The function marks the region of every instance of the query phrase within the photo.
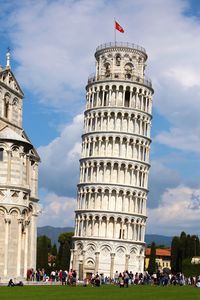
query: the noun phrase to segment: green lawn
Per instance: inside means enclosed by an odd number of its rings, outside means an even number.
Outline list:
[[[89,287],[50,286],[26,286],[22,287],[15,287],[11,288],[5,287],[0,287],[0,300],[12,300],[10,299],[18,300],[33,300],[68,300],[80,299],[95,300],[101,299],[116,300],[133,300],[135,299],[142,300],[171,299],[169,300],[178,299],[192,299],[200,299],[200,288],[197,288],[189,286],[180,287],[180,286],[159,287],[149,286],[132,286],[128,288],[121,288],[114,286]]]

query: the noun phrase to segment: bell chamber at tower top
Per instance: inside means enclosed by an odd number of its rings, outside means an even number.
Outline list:
[[[134,44],[128,43],[122,43],[116,42],[114,43],[109,43],[100,45],[96,50],[95,54],[96,62],[96,73],[89,76],[88,83],[89,85],[97,81],[108,81],[112,80],[117,81],[129,81],[137,83],[142,84],[150,88],[152,88],[151,80],[145,76],[145,68],[146,64],[147,56],[145,49],[141,47]]]

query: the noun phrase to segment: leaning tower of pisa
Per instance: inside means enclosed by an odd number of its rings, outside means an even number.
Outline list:
[[[105,276],[113,277],[115,271],[122,272],[127,269],[136,272],[142,272],[144,267],[144,255],[145,245],[144,240],[146,220],[146,205],[148,189],[150,138],[150,134],[152,106],[152,96],[153,92],[151,81],[146,78],[144,74],[147,58],[145,49],[134,44],[126,43],[108,43],[98,47],[95,54],[96,62],[96,73],[89,78],[86,88],[86,109],[84,115],[84,133],[82,137],[82,155],[80,161],[80,181],[78,185],[77,205],[75,221],[75,229],[71,259],[71,267],[78,271],[79,279],[95,272],[104,273]]]

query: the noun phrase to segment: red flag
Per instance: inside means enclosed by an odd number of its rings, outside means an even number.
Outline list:
[[[115,23],[115,29],[116,29],[122,33],[124,33],[124,30],[116,20]]]

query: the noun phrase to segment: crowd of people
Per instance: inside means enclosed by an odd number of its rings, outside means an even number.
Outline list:
[[[29,269],[27,272],[27,281],[47,282],[59,282],[63,285],[76,285],[77,277],[77,273],[76,271],[71,269],[69,272],[66,270],[61,270],[59,271],[55,270],[51,271],[50,275],[47,275],[47,272],[46,274],[45,269],[39,269],[35,271],[33,270],[35,269]]]
[[[172,274],[169,272],[163,272],[159,271],[151,276],[148,272],[140,273],[135,273],[135,274],[130,271],[120,272],[116,271],[113,278],[111,279],[108,277],[104,277],[103,274],[93,274],[90,280],[86,279],[85,280],[86,285],[90,284],[94,286],[99,286],[102,284],[112,284],[120,287],[120,288],[124,287],[128,289],[129,285],[146,285],[163,286],[163,287],[171,285],[177,285],[181,286],[186,285],[190,285],[198,287],[200,287],[200,276],[193,276],[186,278],[183,273]]]
[[[116,271],[113,278],[108,277],[98,273],[87,276],[84,280],[80,281],[78,280],[76,271],[71,269],[69,272],[67,270],[53,271],[48,276],[44,269],[39,269],[35,271],[31,268],[27,273],[27,281],[39,281],[56,283],[64,285],[76,286],[77,284],[81,285],[86,286],[90,285],[98,287],[103,284],[112,284],[121,287],[127,288],[131,285],[153,285],[158,286],[179,285],[181,286],[186,285],[190,285],[200,287],[200,276],[198,277],[194,276],[187,278],[181,273],[171,274],[170,270],[167,272],[157,271],[157,273],[150,275],[147,271],[143,273],[135,273],[127,271],[121,272]]]

